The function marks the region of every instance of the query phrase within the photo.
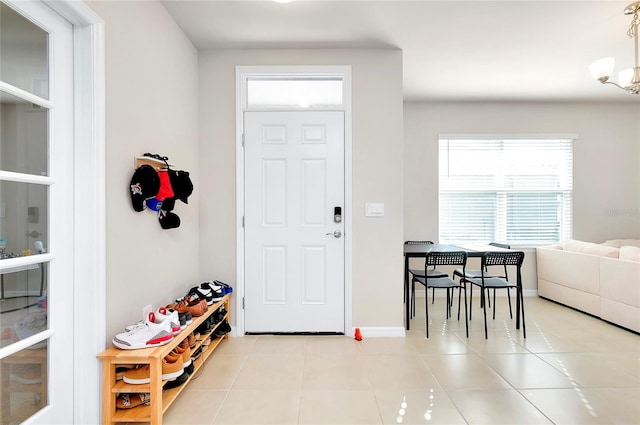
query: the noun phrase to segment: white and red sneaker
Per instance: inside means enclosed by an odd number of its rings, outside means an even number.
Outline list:
[[[111,342],[118,348],[123,349],[138,349],[164,345],[173,340],[173,333],[171,324],[169,320],[158,321],[154,312],[149,312],[146,320],[135,325],[127,331],[116,335]]]
[[[160,307],[155,314],[157,321],[161,321],[168,320],[171,325],[173,335],[177,335],[182,329],[180,323],[179,316],[177,311],[172,309],[168,309],[164,307]]]

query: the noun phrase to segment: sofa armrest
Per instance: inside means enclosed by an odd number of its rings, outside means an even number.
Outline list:
[[[536,249],[537,269],[537,274],[538,278],[550,282],[596,295],[600,295],[600,256],[582,253],[567,251],[545,247],[539,247]]]

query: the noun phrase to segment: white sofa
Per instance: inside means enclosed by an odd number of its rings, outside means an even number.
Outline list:
[[[538,295],[582,311],[636,332],[640,332],[640,240],[611,240],[601,244],[572,240],[555,245],[536,248],[538,286]]]

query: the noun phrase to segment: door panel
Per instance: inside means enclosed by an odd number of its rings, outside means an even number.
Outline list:
[[[344,224],[334,222],[334,207],[344,207],[344,116],[343,112],[294,111],[290,112],[245,112],[245,330],[250,333],[269,332],[344,332]]]
[[[0,249],[0,284],[0,321],[3,331],[12,337],[3,339],[0,349],[0,373],[2,380],[1,423],[23,423],[64,424],[73,422],[73,365],[73,247],[68,236],[73,234],[73,158],[73,108],[72,25],[41,1],[1,1],[0,5],[0,129],[0,236],[3,240]]]

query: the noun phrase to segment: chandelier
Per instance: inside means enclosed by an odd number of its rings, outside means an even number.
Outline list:
[[[609,80],[614,68],[615,60],[613,57],[608,57],[597,60],[589,66],[590,74],[597,80],[604,84],[612,84],[632,94],[640,94],[640,68],[638,56],[638,29],[640,21],[638,14],[640,10],[640,0],[627,6],[624,10],[624,15],[633,15],[633,17],[627,33],[629,37],[634,39],[634,67],[623,70],[618,73],[618,83]]]

